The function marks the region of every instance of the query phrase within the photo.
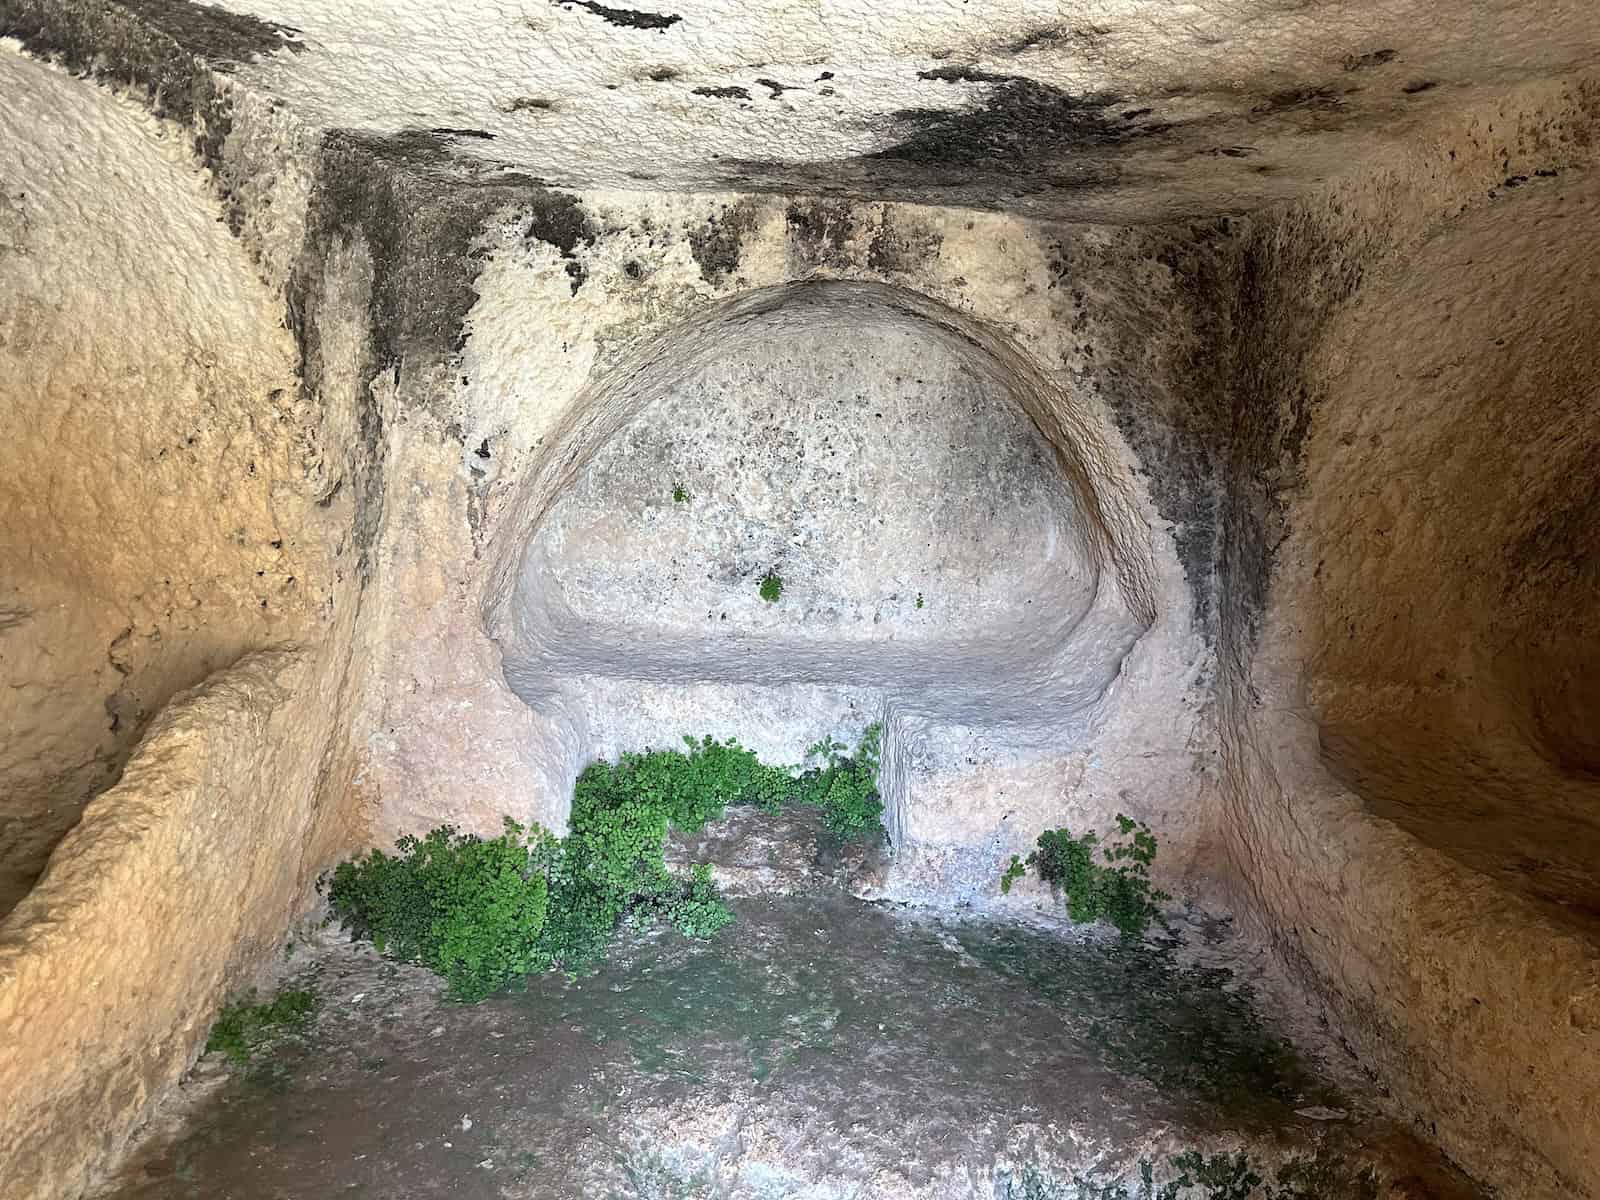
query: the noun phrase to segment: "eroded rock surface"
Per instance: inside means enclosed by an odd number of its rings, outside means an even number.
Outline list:
[[[106,1197],[261,1197],[400,1192],[419,1197],[784,1197],[931,1200],[1077,1195],[1078,1181],[1137,1194],[1143,1164],[1161,1188],[1181,1175],[1174,1157],[1198,1153],[1238,1183],[1248,1171],[1270,1186],[1321,1200],[1377,1195],[1466,1200],[1477,1194],[1464,1180],[1374,1113],[1369,1101],[1290,1048],[1242,986],[1260,967],[1222,928],[1196,922],[1192,945],[1134,946],[1046,928],[924,916],[817,895],[739,900],[736,923],[705,943],[667,933],[628,937],[597,974],[534,978],[525,992],[469,1008],[439,1004],[437,980],[339,941],[296,954],[285,975],[319,990],[323,1008],[308,1032],[231,1074],[212,1060]],[[1185,1200],[1270,1193],[1196,1185],[1178,1192]]]
[[[993,906],[1001,865],[1049,826],[1105,830],[1120,811],[1154,826],[1163,887],[1228,902],[1384,1090],[1388,1109],[1507,1195],[1594,1196],[1600,971],[1594,922],[1594,278],[1595,12],[1576,2],[1324,6],[1213,5],[1175,22],[1168,6],[978,5],[707,9],[468,5],[0,1],[0,458],[1,892],[33,888],[0,927],[0,1017],[10,1056],[0,1146],[29,1199],[79,1195],[196,1055],[216,1004],[270,953],[318,872],[344,853],[447,821],[493,833],[505,814],[560,828],[572,775],[589,755],[716,732],[792,759],[797,744],[883,719],[890,828],[885,894]],[[852,390],[921,404],[881,479],[863,443],[842,504],[807,508],[808,470],[715,469],[768,434],[810,456],[831,419],[793,420],[809,393]],[[708,1105],[664,1093],[650,1120],[695,1127],[667,1168],[615,1140],[630,1171],[768,1168],[761,1130],[820,1148],[790,1174],[822,1180],[835,1133],[733,1093]],[[811,339],[804,371],[752,345],[831,287],[868,297]],[[563,529],[631,550],[620,572],[554,553],[520,576],[530,545]],[[980,409],[963,444],[956,408],[905,393],[908,358]],[[652,571],[723,556],[724,573],[644,603]],[[842,531],[879,511],[900,541],[804,540],[820,510]],[[991,1195],[1010,1142],[974,1125],[971,1163]],[[790,566],[789,608],[750,598],[751,573]],[[581,620],[514,628],[560,585]],[[928,527],[980,556],[903,553]],[[929,1054],[869,1043],[911,1079]],[[741,635],[699,631],[704,605]],[[992,1111],[1025,1125],[991,1077]],[[662,463],[706,483],[651,478]]]

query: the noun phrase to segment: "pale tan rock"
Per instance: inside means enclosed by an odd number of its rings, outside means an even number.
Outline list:
[[[892,859],[872,895],[994,905],[1001,866],[1049,826],[1105,830],[1119,811],[1153,825],[1159,884],[1180,895],[1225,896],[1417,1128],[1506,1195],[1592,1197],[1600,1187],[1596,821],[1596,282],[1594,14],[1581,3],[1355,4],[1314,12],[1242,2],[1188,14],[1026,2],[997,19],[973,6],[710,7],[705,32],[623,29],[574,4],[509,21],[503,6],[451,6],[422,20],[406,5],[289,2],[255,20],[238,2],[194,25],[185,7],[16,3],[4,27],[99,83],[0,44],[0,901],[20,900],[0,936],[0,1115],[0,1153],[27,1198],[78,1195],[192,1060],[223,993],[245,982],[340,855],[445,821],[493,833],[504,814],[561,829],[582,762],[679,733],[741,735],[773,755],[882,717]],[[675,543],[596,483],[672,392],[723,373],[707,452],[739,454],[786,335],[900,340],[983,379],[971,393],[1051,452],[1019,497],[1060,488],[1034,524],[982,520],[983,479],[943,529],[1007,537],[961,556],[960,620],[874,609],[927,663],[835,646],[806,680],[754,669],[750,641],[714,633],[650,657],[714,586],[669,597],[656,624],[626,621],[656,552],[716,556],[708,531],[807,531],[759,470]],[[810,653],[877,603],[862,563],[911,577],[913,556],[829,551],[813,624],[743,601],[741,636],[783,631],[785,653]],[[605,651],[548,685],[562,627],[533,620],[556,568],[579,573],[608,549],[628,552],[631,579],[589,588],[586,633]],[[1039,531],[1067,546],[1061,639],[959,661],[983,624],[1036,633],[1004,600],[1043,600]],[[879,506],[913,490],[910,470],[848,476]],[[517,104],[532,60],[570,89],[546,108]],[[1066,121],[1070,136],[1028,143],[1019,94]],[[955,138],[953,162],[896,158],[928,125]],[[749,886],[797,887],[810,874],[749,863]],[[581,523],[577,558],[534,551]],[[1003,902],[1023,911],[1050,901],[1028,885]],[[501,164],[578,186],[558,194]],[[958,711],[917,711],[966,689]],[[1027,695],[1049,712],[1013,721]]]

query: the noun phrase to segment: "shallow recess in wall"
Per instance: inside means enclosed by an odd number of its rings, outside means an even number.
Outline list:
[[[892,841],[908,837],[906,795],[920,784],[1012,765],[1084,742],[1125,655],[1148,625],[1092,475],[1077,452],[1070,403],[1014,350],[925,299],[872,284],[812,283],[748,294],[652,344],[580,400],[544,475],[498,630],[508,683],[552,729],[552,789],[564,795],[584,763],[626,750],[674,744],[684,734],[735,737],[771,762],[797,762],[825,734],[852,743],[870,722],[884,722],[886,820]]]

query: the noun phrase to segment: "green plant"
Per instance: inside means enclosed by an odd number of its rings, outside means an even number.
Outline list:
[[[1152,886],[1148,870],[1156,855],[1156,841],[1148,826],[1118,813],[1116,837],[1102,848],[1102,857],[1109,866],[1095,859],[1098,838],[1092,831],[1075,838],[1067,828],[1044,831],[1037,840],[1037,849],[1024,859],[1014,855],[1001,878],[1002,892],[1007,894],[1015,881],[1034,868],[1040,879],[1064,895],[1070,919],[1080,924],[1104,919],[1129,937],[1142,935],[1162,903],[1172,897]]]
[[[799,802],[820,808],[827,829],[844,838],[857,838],[881,828],[882,801],[876,785],[882,727],[875,722],[864,731],[861,742],[853,755],[846,754],[848,747],[827,737],[807,749],[807,759],[820,758],[821,764],[806,769],[799,779]]]
[[[317,997],[309,989],[294,989],[281,992],[270,1002],[256,1002],[253,990],[244,997],[223,1007],[210,1031],[205,1048],[209,1051],[220,1051],[236,1063],[246,1064],[255,1050],[278,1033],[303,1029],[317,1007]]]
[[[783,589],[783,582],[780,576],[774,571],[769,570],[762,578],[759,583],[759,594],[763,600],[772,603],[776,602],[781,596]]]
[[[669,828],[697,831],[732,804],[758,805],[772,812],[786,802],[817,805],[828,828],[841,836],[861,836],[877,829],[882,806],[875,784],[881,727],[872,725],[853,755],[844,744],[825,739],[807,755],[822,761],[804,768],[771,767],[735,741],[685,737],[685,749],[623,754],[616,762],[596,762],[583,770],[576,782],[566,839],[507,820],[503,836],[486,840],[443,826],[420,838],[402,837],[393,856],[377,849],[335,868],[328,893],[333,911],[346,928],[395,958],[428,966],[449,980],[451,999],[470,1002],[555,964],[572,970],[601,957],[622,919],[664,920],[688,936],[708,937],[733,919],[703,864],[685,878],[669,872],[662,853]]]
[[[690,495],[683,485],[680,483],[674,485],[672,496],[675,503],[685,503],[690,499]]]
[[[333,909],[356,936],[370,936],[379,950],[401,960],[422,963],[449,980],[451,998],[471,1001],[490,994],[507,980],[551,965],[541,940],[549,903],[548,869],[559,853],[559,842],[542,830],[529,831],[507,818],[503,836],[486,840],[443,825],[420,839],[408,835],[398,840],[396,857],[374,849],[366,857],[338,865],[329,891]]]
[[[920,592],[916,595],[915,602],[915,608],[919,610],[924,608],[924,596]]]
[[[709,864],[697,864],[692,869],[692,877],[682,894],[667,905],[667,918],[671,925],[686,937],[709,938],[734,920],[732,912],[722,900],[711,877]]]
[[[1010,863],[1002,874],[1000,883],[1002,894],[1008,894],[1011,888],[1016,881],[1026,876],[1029,863],[1022,860],[1019,856],[1013,855]],[[1033,854],[1028,859],[1032,860]]]

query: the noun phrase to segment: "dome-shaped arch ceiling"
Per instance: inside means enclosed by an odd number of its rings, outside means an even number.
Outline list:
[[[996,336],[921,298],[875,284],[812,283],[762,290],[721,305],[638,351],[579,400],[522,503],[521,542],[504,546],[502,603],[490,617],[512,689],[556,723],[568,776],[589,759],[704,732],[737,737],[780,760],[795,760],[809,742],[882,719],[940,759],[982,746],[986,758],[1060,750],[1088,738],[1120,663],[1151,623],[1146,538],[1110,452],[1087,414]]]

